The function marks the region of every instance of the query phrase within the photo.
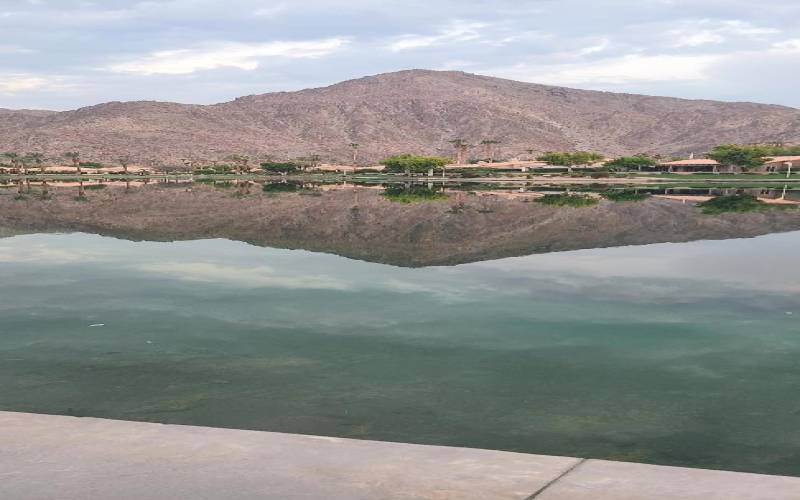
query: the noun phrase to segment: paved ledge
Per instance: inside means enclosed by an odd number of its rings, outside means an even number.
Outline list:
[[[260,432],[5,412],[0,412],[0,498],[20,500],[75,500],[250,499],[287,500],[304,499],[349,500],[372,499],[441,499],[642,500],[702,499],[793,500],[800,498],[800,478],[701,470],[435,446],[427,446]]]

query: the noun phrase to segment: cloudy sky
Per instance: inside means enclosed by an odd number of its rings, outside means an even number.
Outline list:
[[[487,1],[423,0],[386,1],[362,0],[296,0],[292,1],[218,0],[0,0],[0,107],[66,109],[108,101],[151,99],[195,103],[221,102],[242,95],[326,85],[354,77],[411,68],[458,70],[525,81],[583,88],[696,98],[766,102],[800,107],[800,2],[793,0],[498,0]]]

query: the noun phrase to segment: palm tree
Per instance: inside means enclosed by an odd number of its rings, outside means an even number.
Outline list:
[[[321,156],[317,154],[312,154],[308,156],[308,158],[309,166],[313,169],[317,168],[320,164],[322,160]]]
[[[44,154],[37,152],[33,152],[26,155],[28,160],[36,164],[42,174],[46,173],[46,168],[44,165]]]
[[[471,147],[464,139],[460,138],[456,138],[449,141],[454,147],[456,151],[456,163],[460,165],[464,164],[466,156],[467,150]]]
[[[20,169],[22,158],[18,153],[14,152],[7,152],[2,155],[9,159],[14,170],[17,171]],[[25,164],[22,164],[23,169]]]
[[[489,160],[489,164],[493,162],[494,152],[494,146],[500,143],[500,141],[495,139],[486,139],[481,141],[481,145],[483,145],[484,149],[484,156]]]
[[[349,145],[353,152],[352,157],[352,161],[354,167],[357,163],[358,159],[358,154],[360,145],[357,143],[350,143]]]
[[[80,152],[66,152],[63,156],[71,160],[73,165],[76,169],[78,175],[82,175],[82,171],[80,163]]]
[[[128,166],[131,162],[131,158],[128,156],[122,156],[117,159],[118,163],[119,162],[123,169],[124,174],[128,174]]]
[[[250,160],[249,156],[237,154],[227,156],[226,160],[232,161],[235,163],[236,167],[237,174],[241,176],[243,169],[247,169]]]

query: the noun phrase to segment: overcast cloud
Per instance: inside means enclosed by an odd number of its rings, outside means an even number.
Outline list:
[[[460,70],[510,79],[583,88],[696,98],[766,102],[800,107],[800,23],[800,3],[796,0],[604,0],[462,1],[440,0],[371,1],[307,0],[303,1],[209,0],[0,0],[0,107],[66,109],[108,101],[149,99],[212,104],[248,94],[320,86],[371,74],[413,68]]]

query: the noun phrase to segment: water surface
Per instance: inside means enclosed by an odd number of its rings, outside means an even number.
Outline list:
[[[549,253],[448,266],[407,268],[307,251],[267,248],[221,238],[171,242],[133,241],[82,233],[33,234],[0,238],[0,409],[315,434],[800,475],[800,268],[797,264],[798,232],[720,241],[700,241]]]

